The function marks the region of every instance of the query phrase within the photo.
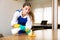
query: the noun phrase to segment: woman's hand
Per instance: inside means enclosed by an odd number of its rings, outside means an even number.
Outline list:
[[[14,24],[13,27],[15,28],[19,28],[20,24]]]

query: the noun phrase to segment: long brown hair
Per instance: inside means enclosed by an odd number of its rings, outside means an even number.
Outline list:
[[[28,13],[33,23],[34,23],[34,15],[32,11],[31,11]],[[23,5],[23,9],[25,6],[30,6],[31,8],[31,4],[29,3],[24,3]]]

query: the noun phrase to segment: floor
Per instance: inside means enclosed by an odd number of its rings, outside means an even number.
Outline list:
[[[34,39],[39,40],[52,40],[52,30],[50,29],[47,29],[43,30],[38,30],[34,31],[37,37],[37,38]]]
[[[52,29],[45,29],[43,30],[38,30],[34,31],[37,37],[37,38],[34,39],[38,40],[52,40],[53,36],[52,38]],[[58,40],[60,40],[60,29],[58,29],[57,32],[58,32],[57,34],[58,38],[57,36]]]

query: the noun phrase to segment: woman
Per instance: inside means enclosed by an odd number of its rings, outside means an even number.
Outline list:
[[[15,24],[20,24],[20,25],[23,25],[23,26],[20,26],[20,28],[14,28],[12,29],[12,34],[16,34],[17,33],[20,34],[26,32],[25,30],[27,30],[27,29],[30,30],[31,32],[30,32],[30,34],[33,32],[31,31],[32,25],[34,23],[34,16],[33,13],[31,12],[31,4],[30,3],[24,3],[23,6],[21,10],[16,10],[15,14],[14,14],[12,21],[11,21],[11,26],[13,26],[14,27]],[[22,27],[24,28],[23,30],[21,30]],[[28,31],[27,33],[29,33]],[[24,29],[26,29],[24,30]],[[24,27],[23,26],[24,26]],[[28,34],[29,35],[29,34]]]

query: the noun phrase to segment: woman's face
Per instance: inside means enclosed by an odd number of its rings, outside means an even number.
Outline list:
[[[29,13],[31,8],[30,6],[26,6],[22,8],[23,12],[24,15],[25,13],[25,15]]]

